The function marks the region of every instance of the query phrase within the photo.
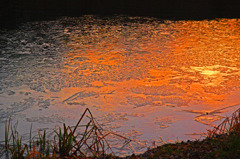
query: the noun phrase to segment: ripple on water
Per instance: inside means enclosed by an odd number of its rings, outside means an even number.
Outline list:
[[[95,16],[85,16],[73,18],[66,17],[50,21],[29,22],[21,25],[18,29],[1,32],[0,45],[0,127],[9,116],[13,116],[17,119],[21,119],[24,126],[32,122],[41,127],[46,127],[63,122],[75,125],[85,108],[90,108],[96,118],[108,128],[140,141],[132,144],[134,148],[139,148],[139,153],[147,145],[152,145],[152,140],[157,144],[160,136],[167,140],[175,140],[179,135],[181,139],[190,139],[185,134],[197,133],[219,123],[226,114],[233,111],[235,107],[227,107],[233,105],[239,108],[240,99],[239,95],[240,75],[240,32],[238,19],[226,19],[191,21],[184,20],[180,21],[160,20],[153,18],[129,17],[121,16],[100,18]],[[130,148],[122,150],[125,154],[131,152]],[[174,131],[184,126],[186,129],[179,131]],[[206,114],[206,112],[214,112],[211,114]],[[219,109],[224,111],[215,112]]]

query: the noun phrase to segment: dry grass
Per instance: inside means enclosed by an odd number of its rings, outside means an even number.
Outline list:
[[[11,119],[6,123],[5,128],[5,142],[2,149],[2,155],[11,156],[11,158],[67,158],[84,158],[88,157],[99,158],[103,158],[109,155],[116,156],[110,144],[106,138],[111,135],[121,139],[126,142],[123,146],[130,144],[131,140],[123,136],[110,131],[103,130],[103,129],[94,118],[90,110],[87,108],[83,113],[75,126],[71,127],[64,124],[62,128],[60,127],[54,131],[55,135],[53,140],[47,139],[45,130],[43,133],[39,132],[38,137],[33,139],[31,136],[31,130],[29,139],[28,144],[24,144],[21,137],[14,126],[13,127],[11,123]]]
[[[217,136],[215,135],[219,135],[228,133],[232,132],[240,134],[240,109],[237,110],[233,113],[231,117],[227,117],[224,121],[212,130],[208,130],[208,135],[210,138],[215,137]]]

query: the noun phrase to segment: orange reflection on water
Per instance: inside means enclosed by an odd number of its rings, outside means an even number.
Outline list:
[[[237,88],[239,85],[239,76],[234,76],[239,73],[239,62],[240,56],[239,52],[240,48],[239,29],[239,20],[234,19],[230,20],[226,19],[221,20],[205,21],[192,21],[180,23],[178,27],[183,28],[180,32],[176,39],[172,42],[173,50],[176,54],[176,58],[179,62],[178,66],[184,68],[184,74],[194,74],[193,79],[191,84],[189,84],[190,88],[195,87],[196,83],[198,87],[192,89],[186,90],[191,92],[191,90],[198,92],[198,94],[202,99],[208,103],[211,102],[211,104],[216,106],[219,104],[218,100],[224,100],[226,95],[223,95],[230,90]],[[216,101],[216,104],[213,103]],[[234,79],[231,77],[235,77]]]
[[[240,80],[240,66],[239,62],[240,58],[240,21],[235,19],[218,19],[220,20],[186,21],[181,21],[175,22],[169,21],[143,24],[133,23],[125,26],[121,25],[109,26],[97,25],[88,30],[88,36],[75,32],[70,33],[70,40],[67,46],[72,50],[65,55],[65,72],[70,75],[66,79],[71,86],[81,87],[87,95],[83,97],[75,98],[76,102],[84,101],[88,107],[95,107],[104,112],[121,111],[126,112],[137,111],[138,114],[145,113],[153,114],[157,115],[158,110],[164,107],[184,107],[206,111],[225,107],[240,101],[240,99],[232,103],[229,99],[235,95],[233,91],[239,90]],[[210,122],[221,119],[217,118],[205,116],[197,120],[209,120]],[[94,92],[92,97],[87,96],[89,92]],[[166,116],[171,115],[166,113],[161,115]]]

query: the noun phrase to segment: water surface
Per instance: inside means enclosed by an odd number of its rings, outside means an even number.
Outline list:
[[[64,122],[70,125],[75,125],[85,108],[89,108],[98,121],[106,128],[135,140],[134,152],[145,151],[147,146],[153,146],[161,143],[161,139],[166,142],[180,140],[186,140],[196,138],[202,138],[203,132],[220,123],[223,118],[230,114],[239,107],[240,99],[240,21],[236,19],[224,19],[193,21],[178,21],[160,20],[152,18],[128,17],[121,17],[102,18],[91,16],[85,16],[77,18],[71,18],[67,17],[52,21],[45,21],[26,23],[11,31],[1,31],[0,46],[0,131],[4,130],[5,121],[11,116],[14,121],[18,121],[20,131],[27,133],[32,122],[35,129],[40,128],[51,128]],[[130,154],[133,150],[126,151],[122,152]],[[0,133],[1,139],[4,133]]]

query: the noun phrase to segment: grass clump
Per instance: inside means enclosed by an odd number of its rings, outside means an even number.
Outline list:
[[[39,130],[38,136],[32,137],[32,133],[30,129],[30,135],[28,143],[23,143],[22,138],[17,131],[17,123],[13,126],[11,123],[11,119],[8,120],[5,125],[5,139],[4,144],[1,145],[0,157],[5,155],[5,158],[19,159],[28,158],[63,158],[102,158],[109,157],[111,153],[114,157],[114,153],[111,147],[106,138],[107,136],[112,135],[119,137],[124,140],[129,142],[132,141],[118,134],[111,132],[105,132],[102,128],[93,117],[88,107],[84,112],[79,120],[75,126],[71,127],[63,123],[63,127],[58,127],[54,132],[54,139],[49,141],[46,131],[40,132]],[[83,120],[88,122],[86,124],[82,124]]]

